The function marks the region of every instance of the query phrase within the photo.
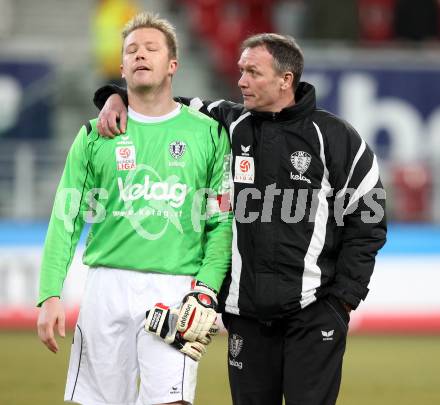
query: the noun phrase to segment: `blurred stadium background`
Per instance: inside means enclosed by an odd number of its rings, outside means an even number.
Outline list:
[[[440,404],[440,4],[438,0],[141,0],[136,1],[108,0],[0,0],[0,365],[0,404],[61,404],[68,350],[68,338],[56,360],[38,344],[33,330],[37,314],[35,304],[42,247],[56,187],[69,146],[82,123],[98,114],[91,101],[95,89],[105,82],[117,81],[120,52],[119,34],[122,26],[136,11],[145,9],[157,12],[175,23],[180,41],[181,67],[175,79],[175,95],[196,95],[208,99],[228,98],[241,101],[236,87],[238,46],[244,37],[255,32],[274,31],[294,35],[305,52],[305,79],[316,86],[319,106],[338,114],[350,121],[378,155],[387,195],[390,226],[388,243],[379,255],[366,302],[353,315],[340,404]],[[225,336],[216,342],[202,365],[207,372],[201,378],[197,404],[229,404],[225,362],[226,340]],[[86,271],[81,263],[81,245],[74,260],[64,294],[70,325],[74,324]],[[217,387],[209,397],[208,383]]]

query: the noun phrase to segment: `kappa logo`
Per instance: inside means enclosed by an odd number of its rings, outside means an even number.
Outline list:
[[[333,338],[334,330],[326,331],[322,331],[321,329],[321,333],[323,337],[323,341],[329,341],[333,340]]]
[[[299,174],[299,175],[291,173],[289,177],[293,180],[299,180],[308,182],[310,185],[311,181],[307,177],[303,176],[309,167],[311,162],[311,156],[309,153],[302,151],[297,151],[292,153],[290,157],[290,161]]]
[[[229,339],[229,351],[232,356],[232,357],[236,358],[240,353],[242,349],[243,345],[244,342],[242,337],[236,334],[232,334],[232,335]]]
[[[169,146],[169,151],[171,155],[174,159],[180,159],[185,152],[186,150],[186,143],[182,141],[173,141]]]

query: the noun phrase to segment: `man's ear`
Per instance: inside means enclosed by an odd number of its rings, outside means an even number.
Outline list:
[[[120,64],[121,77],[124,78],[125,78],[125,76],[123,70],[123,64]]]
[[[282,77],[282,84],[281,86],[282,90],[286,90],[292,87],[293,86],[293,82],[294,76],[292,72],[285,72]]]
[[[169,64],[169,73],[172,77],[175,74],[179,66],[178,61],[175,59],[170,59]]]

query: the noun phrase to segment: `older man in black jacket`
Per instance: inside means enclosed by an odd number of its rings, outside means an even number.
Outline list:
[[[303,53],[293,38],[276,34],[260,34],[248,38],[243,44],[239,65],[241,76],[238,83],[243,96],[243,105],[223,100],[209,102],[194,98],[180,98],[182,102],[215,118],[227,128],[232,143],[231,185],[234,214],[233,259],[231,271],[222,288],[220,300],[223,319],[229,334],[229,376],[234,405],[281,405],[283,396],[287,405],[312,405],[335,404],[338,395],[350,313],[366,296],[377,253],[387,239],[384,208],[385,194],[380,180],[377,159],[367,144],[347,122],[326,111],[316,108],[315,91],[312,85],[300,81],[303,68]],[[126,109],[119,95],[124,99],[125,90],[114,87],[104,87],[95,94],[95,104],[101,108],[109,96],[115,92],[101,113],[99,127],[102,134],[112,136],[120,132],[115,119],[121,118],[121,131],[125,128]]]

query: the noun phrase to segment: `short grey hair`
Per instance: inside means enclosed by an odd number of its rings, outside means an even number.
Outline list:
[[[301,49],[294,38],[290,36],[273,33],[262,33],[251,36],[244,40],[241,46],[242,53],[247,48],[254,48],[260,46],[265,47],[272,56],[274,60],[274,69],[280,74],[287,72],[292,72],[294,76],[293,87],[296,90],[302,76],[304,65],[304,57]]]

